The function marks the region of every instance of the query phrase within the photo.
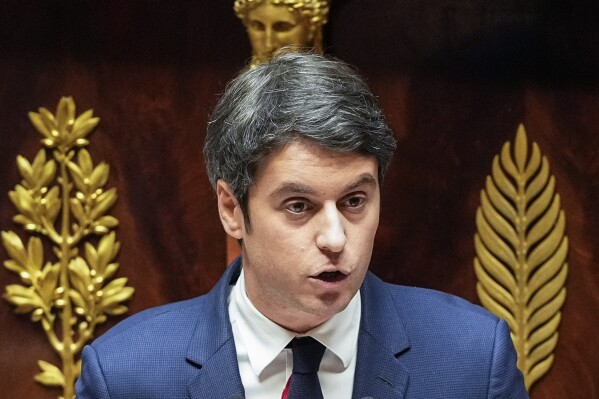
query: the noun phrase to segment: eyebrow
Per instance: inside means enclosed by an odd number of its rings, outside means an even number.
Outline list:
[[[350,191],[359,187],[360,186],[364,185],[375,186],[377,185],[377,181],[372,175],[368,173],[363,173],[365,174],[360,175],[358,179],[354,182],[346,186],[344,191]]]
[[[287,183],[283,183],[275,190],[268,196],[272,197],[276,197],[291,194],[299,194],[312,195],[316,193],[315,190],[308,186],[300,183],[289,182]],[[364,173],[358,177],[355,181],[349,184],[344,188],[343,192],[351,191],[363,185],[376,186],[377,181],[372,175],[368,173]]]
[[[298,183],[287,182],[289,183],[283,183],[275,190],[268,196],[273,197],[277,197],[290,194],[303,194],[310,195],[315,194],[314,190],[308,186]]]

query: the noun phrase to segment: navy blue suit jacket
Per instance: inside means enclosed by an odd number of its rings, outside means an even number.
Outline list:
[[[506,323],[482,309],[454,296],[430,290],[391,285],[368,273],[361,288],[362,310],[353,398],[468,399],[517,399],[528,398],[521,373],[516,369],[516,355]],[[227,298],[230,284],[235,284],[242,264],[238,259],[227,270],[214,288],[205,296],[144,311],[123,321],[83,350],[82,374],[76,385],[77,398],[82,399],[197,399],[244,398],[244,390],[238,370],[235,346],[227,310]]]

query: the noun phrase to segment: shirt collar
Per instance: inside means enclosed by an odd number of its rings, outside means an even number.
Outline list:
[[[357,341],[358,336],[361,310],[361,301],[359,293],[356,293],[346,308],[322,324],[304,334],[299,335],[283,328],[266,317],[255,308],[246,294],[244,273],[242,268],[240,278],[232,290],[230,299],[237,308],[236,319],[231,321],[236,323],[242,335],[247,352],[249,361],[256,375],[260,375],[265,368],[270,364],[295,336],[311,336],[320,342],[342,362],[344,368],[348,367],[356,353]]]

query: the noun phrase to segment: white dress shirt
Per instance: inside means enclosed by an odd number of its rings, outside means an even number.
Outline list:
[[[293,360],[291,349],[284,348],[295,336],[311,336],[327,347],[318,374],[324,399],[350,399],[352,394],[357,354],[357,347],[361,310],[361,302],[359,292],[352,299],[346,308],[321,325],[301,335],[288,331],[261,314],[253,305],[246,294],[243,268],[241,275],[228,296],[228,309],[234,337],[241,380],[245,389],[246,399],[280,399],[288,378],[292,374]]]

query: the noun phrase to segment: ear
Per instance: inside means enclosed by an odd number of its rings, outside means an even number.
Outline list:
[[[243,213],[238,201],[233,194],[228,184],[221,179],[219,179],[217,183],[217,196],[219,213],[222,225],[226,233],[238,240],[242,239],[245,230]]]

